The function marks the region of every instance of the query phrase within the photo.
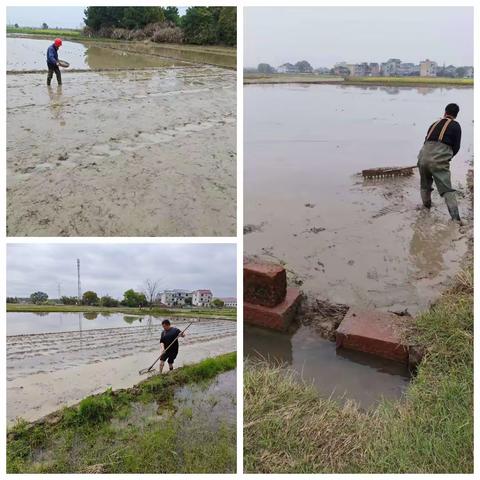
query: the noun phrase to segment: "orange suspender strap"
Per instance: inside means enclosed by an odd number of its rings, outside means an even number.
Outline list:
[[[426,138],[426,140],[430,140],[429,139],[435,128],[443,119],[443,118],[434,123],[428,132]]]
[[[448,128],[449,124],[451,123],[452,119],[448,118],[445,123],[440,133],[438,140],[439,141],[441,142],[442,141],[447,128]]]

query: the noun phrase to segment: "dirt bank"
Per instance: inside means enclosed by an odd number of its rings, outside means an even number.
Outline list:
[[[150,365],[157,356],[160,327],[154,325],[153,330],[146,327],[132,327],[84,331],[80,334],[72,332],[64,333],[11,336],[7,337],[7,368],[8,372],[7,401],[7,417],[10,424],[18,417],[31,421],[39,418],[66,405],[72,405],[87,396],[104,391],[107,387],[124,388],[132,386],[145,378],[137,374],[139,370]],[[236,324],[228,321],[207,321],[191,326],[187,337],[182,340],[176,366],[197,362],[205,358],[236,350]]]
[[[213,67],[185,68],[98,73],[65,73],[63,88],[45,86],[45,74],[9,75],[7,79],[7,226],[9,236],[228,236],[235,234],[236,202],[236,82],[234,72]]]

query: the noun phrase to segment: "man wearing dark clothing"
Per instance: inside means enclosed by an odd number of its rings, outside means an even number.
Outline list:
[[[58,50],[62,44],[62,39],[57,38],[52,45],[49,46],[47,50],[47,64],[48,70],[47,81],[47,85],[50,86],[53,75],[55,73],[58,85],[62,85],[61,74],[58,63]]]
[[[432,186],[434,181],[440,195],[444,198],[452,220],[460,222],[460,218],[455,191],[452,187],[450,171],[450,161],[458,152],[460,148],[461,138],[461,128],[458,122],[455,120],[459,111],[458,105],[451,103],[446,106],[444,117],[431,125],[428,130],[423,146],[418,155],[418,165],[421,183],[421,196],[423,205],[427,208],[431,208],[431,193],[433,190]]]
[[[173,370],[173,365],[174,361],[178,354],[179,346],[178,337],[183,337],[186,335],[177,328],[172,326],[169,320],[166,319],[162,321],[163,331],[160,339],[161,351],[163,352],[160,357],[160,365],[159,370],[161,374],[166,360],[168,361],[169,369],[170,371]]]

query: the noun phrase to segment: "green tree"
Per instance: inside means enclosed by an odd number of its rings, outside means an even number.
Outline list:
[[[165,7],[164,12],[165,20],[169,21],[175,24],[175,25],[179,25],[180,23],[180,18],[177,7]]]
[[[84,11],[84,21],[85,25],[95,31],[105,28],[111,27],[116,28],[139,29],[144,27],[150,23],[162,22],[165,18],[164,9],[161,7],[109,7],[87,7]]]
[[[216,308],[223,308],[225,303],[224,302],[224,301],[218,298],[216,298],[212,301],[212,305]]]
[[[39,304],[46,303],[48,299],[48,294],[45,293],[40,291],[39,291],[32,293],[30,296],[31,301],[35,304]]]
[[[165,16],[162,7],[125,7],[121,21],[121,27],[129,29],[139,29],[145,27],[147,24],[161,22],[165,20]]]
[[[236,7],[219,7],[220,11],[217,24],[217,43],[221,43],[226,45],[235,46],[237,41],[237,30]]]
[[[95,292],[91,291],[87,291],[83,293],[82,300],[82,304],[91,306],[95,305],[99,305],[99,300],[98,296]]]
[[[7,297],[6,300],[7,303],[16,304],[20,303],[19,302],[18,298],[16,297]]]
[[[123,305],[130,307],[138,307],[143,306],[147,304],[147,300],[144,294],[139,292],[136,292],[132,289],[130,289],[124,292],[124,298],[122,302]]]
[[[213,12],[212,7],[189,7],[182,19],[182,26],[184,30],[185,39],[187,43],[198,44],[212,44],[216,43],[216,24]]]
[[[466,71],[467,70],[463,67],[459,67],[457,68],[456,69],[456,75],[458,78],[462,78],[465,77]]]
[[[313,68],[308,61],[303,60],[298,62],[295,65],[298,69],[300,73],[309,73],[313,72]]]
[[[78,301],[77,297],[73,297],[63,296],[60,299],[61,303],[65,305],[75,305],[79,302]]]
[[[42,29],[46,30],[47,28],[48,30],[48,24],[44,22],[43,24],[42,22]]]
[[[257,68],[258,73],[266,74],[270,74],[275,72],[275,69],[270,65],[266,63],[260,63]]]
[[[119,301],[108,295],[104,295],[106,296],[102,296],[100,300],[100,305],[104,307],[117,307],[119,303]]]

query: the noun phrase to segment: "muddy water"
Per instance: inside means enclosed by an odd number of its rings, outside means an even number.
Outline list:
[[[310,327],[302,326],[293,334],[281,333],[245,325],[244,330],[244,347],[246,356],[254,359],[263,358],[275,363],[284,363],[292,368],[304,382],[313,384],[322,395],[339,400],[353,400],[362,408],[367,409],[375,406],[381,398],[392,400],[401,397],[408,385],[409,375],[407,368],[400,364],[362,353],[343,350],[336,351],[335,344],[321,337]]]
[[[176,391],[174,397],[174,404],[177,409],[177,415],[183,416],[188,412],[187,418],[203,418],[203,423],[207,425],[210,430],[218,428],[224,422],[231,426],[236,425],[236,370],[232,370],[219,375],[211,382],[204,384],[185,385]]]
[[[161,324],[145,321],[142,326],[137,321],[130,326],[115,328],[82,329],[52,333],[17,335],[7,335],[7,406],[9,422],[19,416],[31,420],[40,417],[65,405],[72,404],[88,395],[100,392],[108,388],[125,388],[138,383],[143,377],[138,374],[139,370],[150,365],[158,355]],[[206,358],[235,350],[236,321],[203,320],[192,325],[187,332],[187,336],[180,341],[180,352],[175,363],[178,367],[185,363],[194,363]],[[190,321],[176,318],[175,323],[179,328],[184,328]],[[44,319],[39,317],[39,324]]]
[[[70,62],[70,67],[66,70],[85,69],[165,67],[179,65],[185,65],[185,62],[172,58],[136,53],[133,48],[128,51],[122,50],[117,46],[114,50],[108,43],[98,42],[76,42],[64,41],[59,51],[59,58]],[[41,69],[46,70],[46,50],[52,44],[52,40],[13,37],[15,38],[7,38],[7,71],[36,70]]]
[[[91,72],[65,74],[63,86],[46,88],[44,74],[7,75],[7,94],[8,232],[13,236],[230,236],[236,232],[236,72],[214,67],[184,67],[99,73]]]
[[[339,303],[371,307],[408,309],[413,313],[425,308],[435,299],[458,268],[467,244],[466,237],[449,219],[443,200],[434,191],[431,213],[416,209],[420,202],[417,171],[413,177],[365,183],[356,173],[365,168],[396,165],[403,166],[414,165],[427,128],[439,116],[447,102],[457,102],[461,109],[459,120],[463,128],[462,149],[452,162],[453,185],[459,189],[461,215],[469,217],[469,200],[464,198],[466,173],[473,158],[473,88],[399,88],[322,85],[245,86],[245,223],[251,232],[245,236],[245,254],[267,260],[285,262],[291,278],[309,295]]]

